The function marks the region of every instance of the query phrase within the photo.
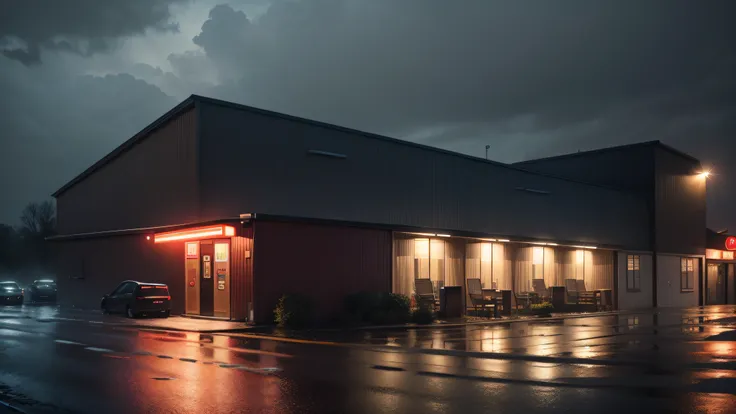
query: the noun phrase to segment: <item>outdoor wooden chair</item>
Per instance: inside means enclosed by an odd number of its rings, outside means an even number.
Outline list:
[[[540,297],[542,301],[549,301],[551,296],[550,291],[546,286],[544,279],[532,279],[532,285],[533,291]]]
[[[565,279],[565,291],[567,298],[567,303],[573,303],[578,304],[578,297],[577,284],[575,279]]]
[[[576,280],[576,284],[578,299],[578,303],[585,304],[597,304],[596,295],[596,291],[587,291],[584,280]]]
[[[492,307],[494,311],[494,317],[497,313],[498,309],[498,299],[494,297],[492,298],[486,297],[483,293],[481,280],[476,278],[470,278],[466,280],[468,294],[471,304],[476,312],[477,313],[478,308],[484,309],[488,306]]]
[[[436,297],[434,292],[433,285],[431,279],[415,279],[415,295],[418,306],[421,307],[429,305],[434,311],[436,303]]]

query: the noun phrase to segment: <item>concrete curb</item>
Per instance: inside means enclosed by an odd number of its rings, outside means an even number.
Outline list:
[[[306,331],[319,332],[330,332],[349,331],[393,329],[427,329],[450,328],[469,326],[496,325],[519,323],[525,322],[530,323],[556,321],[570,319],[592,318],[597,317],[641,313],[636,311],[610,311],[608,312],[602,312],[587,314],[576,314],[545,317],[536,317],[524,319],[518,318],[482,321],[478,321],[454,323],[436,323],[425,325],[409,324],[350,327],[339,329],[314,329]]]

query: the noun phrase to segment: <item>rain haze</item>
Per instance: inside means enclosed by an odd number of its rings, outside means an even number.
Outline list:
[[[690,2],[686,1],[544,1],[334,0],[294,1],[129,0],[122,2],[75,0],[60,2],[1,0],[0,5],[0,84],[1,190],[0,222],[15,224],[25,203],[41,200],[180,101],[194,93],[350,127],[483,157],[488,144],[490,159],[509,162],[656,139],[699,157],[714,173],[708,188],[708,225],[736,230],[736,220],[729,212],[735,196],[729,180],[736,172],[732,164],[736,148],[736,26],[731,23],[736,9],[733,1]]]

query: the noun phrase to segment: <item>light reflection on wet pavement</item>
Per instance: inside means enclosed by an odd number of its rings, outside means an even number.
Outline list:
[[[463,412],[621,412],[736,412],[736,342],[703,340],[735,327],[712,321],[736,315],[733,305],[683,311],[667,310],[564,320],[557,322],[525,322],[509,324],[435,328],[299,333],[305,340],[280,341],[249,334],[209,334],[139,330],[58,319],[63,313],[52,307],[0,308],[0,399],[30,412],[199,412],[272,412],[283,413],[326,412]]]

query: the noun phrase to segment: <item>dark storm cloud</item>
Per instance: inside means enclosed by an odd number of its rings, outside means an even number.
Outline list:
[[[39,63],[41,50],[64,50],[88,56],[105,50],[119,37],[141,33],[148,29],[161,30],[177,30],[177,24],[169,22],[169,6],[174,3],[180,3],[187,0],[125,0],[121,1],[93,0],[72,0],[58,1],[36,0],[0,0],[0,40],[5,39],[0,49],[6,57],[28,64]]]
[[[634,101],[646,100],[695,88],[698,95],[700,83],[710,80],[719,81],[736,68],[723,52],[731,53],[732,39],[736,34],[729,21],[734,9],[730,2],[708,2],[694,7],[692,2],[528,1],[513,2],[475,1],[452,2],[433,0],[400,1],[376,0],[371,2],[326,0],[306,2],[277,2],[258,22],[249,22],[244,14],[225,5],[214,8],[195,41],[218,66],[224,80],[240,76],[240,100],[375,130],[407,130],[430,123],[500,122],[520,114],[534,114],[538,129],[550,129],[586,120]]]

